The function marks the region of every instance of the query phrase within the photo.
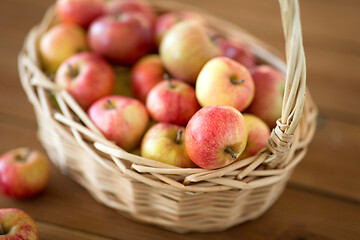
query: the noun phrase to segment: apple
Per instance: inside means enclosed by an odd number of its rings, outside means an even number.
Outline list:
[[[51,73],[55,73],[58,68],[61,64],[65,60],[76,53],[87,50],[87,45],[86,34],[84,30],[80,27],[75,25],[63,24],[58,24],[50,29],[42,35],[39,44],[39,51],[42,62],[45,69]]]
[[[201,24],[205,25],[205,19],[198,14],[188,11],[172,11],[174,12],[169,12],[164,14],[157,18],[157,20],[154,29],[155,41],[159,46],[163,37],[168,30],[176,24],[180,22],[185,20],[188,21],[195,21]]]
[[[227,39],[220,37],[219,38],[215,38],[215,42],[218,46],[220,48],[222,55],[232,59],[242,64],[250,70],[254,68],[256,66],[257,62],[255,55],[252,53],[246,45],[238,41]]]
[[[57,0],[55,8],[56,10],[56,14],[58,18],[61,22],[79,25],[83,27],[88,27],[91,22],[95,19],[103,14],[105,9],[105,4],[103,0]]]
[[[5,195],[14,198],[29,198],[37,195],[44,190],[48,182],[50,175],[50,167],[47,158],[41,152],[27,148],[18,148],[5,152],[0,158],[0,190]]]
[[[242,115],[238,110],[230,106],[218,105],[212,105],[201,109],[192,117],[186,127],[185,140],[185,144],[188,155],[193,162],[200,167],[207,169],[214,169],[226,166],[237,160],[245,148],[247,140],[247,134],[244,117]]]
[[[187,83],[177,80],[168,79],[159,83],[152,88],[149,93],[146,102],[146,106],[151,116],[155,121],[180,125],[185,126],[193,115],[197,112],[200,108],[195,95],[195,89]]]
[[[282,109],[282,102],[284,93],[285,85],[285,75],[279,71],[272,67],[267,65],[261,65],[256,67],[252,73],[252,75],[255,85],[256,91],[255,96],[250,106],[246,111],[255,115],[262,119],[271,129],[276,125],[276,121],[281,117]]]
[[[228,105],[242,111],[248,107],[254,97],[255,91],[255,86],[250,73],[243,65],[227,57],[217,57],[210,60],[202,69],[198,77],[196,84],[196,96],[201,106],[208,106],[216,104],[223,105]]]
[[[219,55],[220,51],[207,34],[204,28],[200,24],[193,21],[181,21],[167,31],[161,42],[159,50],[161,58],[165,67],[171,75],[178,79],[183,80],[191,84],[194,84],[200,71],[207,61]]]
[[[135,97],[139,99],[143,102],[145,102],[148,94],[151,89],[159,82],[163,81],[163,76],[165,72],[163,65],[159,56],[160,55],[152,54],[143,57],[134,66],[131,71],[131,84]]]
[[[55,76],[55,82],[61,87],[66,89],[83,109],[87,109],[93,102],[105,96],[109,95],[113,92],[115,79],[115,74],[110,64],[106,62],[103,58],[93,53],[85,52],[74,55],[65,61],[59,68]]]
[[[141,139],[147,128],[149,117],[144,104],[137,100],[132,98],[122,96],[112,95],[100,99],[93,103],[88,110],[89,117],[104,135],[108,139],[114,141],[119,146],[125,150],[130,151],[136,147],[140,142]]]
[[[243,153],[241,154],[239,159],[244,159],[253,156],[266,146],[267,140],[269,139],[270,135],[270,130],[267,124],[259,118],[256,116],[251,114],[245,113],[243,115],[245,122],[246,127],[248,134],[247,142],[246,147]]]
[[[153,27],[156,21],[157,16],[155,12],[152,8],[148,1],[144,0],[112,0],[107,3],[106,8],[106,13],[110,15],[125,13],[137,13],[143,15],[149,23],[151,27]]]
[[[142,141],[141,148],[141,156],[150,159],[165,163],[171,165],[184,168],[192,167],[196,167],[189,157],[186,151],[184,139],[185,132],[185,128],[177,125],[165,123],[158,123],[147,131]]]
[[[113,15],[108,15],[98,18],[90,25],[88,33],[88,41],[90,46],[93,51],[105,57],[111,61],[119,65],[130,66],[143,56],[147,54],[151,49],[153,44],[152,35],[152,30],[147,20],[142,15],[134,13],[127,13],[126,12]]]
[[[36,224],[32,218],[22,210],[13,208],[6,208],[4,209],[0,209],[0,240],[16,240],[20,239],[33,240],[40,240],[38,229]]]

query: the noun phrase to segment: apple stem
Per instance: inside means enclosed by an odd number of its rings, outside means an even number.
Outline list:
[[[0,235],[5,235],[5,231],[3,229],[1,223],[0,225]]]
[[[181,143],[180,139],[181,141],[181,137],[183,130],[181,129],[180,128],[177,132],[177,136],[175,141],[178,145],[179,144]]]
[[[163,76],[164,79],[168,81],[169,86],[172,90],[174,87],[174,85],[172,84],[170,75],[168,73],[164,73]]]
[[[22,162],[26,160],[30,155],[32,151],[31,148],[27,148],[25,154],[26,155],[18,155],[16,158],[17,161],[21,161]]]
[[[68,64],[67,66],[70,77],[75,78],[78,74],[78,72],[72,65]]]
[[[107,101],[106,100],[108,107],[107,109],[115,109],[114,105],[112,103],[108,98]]]
[[[216,33],[212,35],[210,34],[208,34],[208,36],[213,43],[216,43],[216,40],[219,38],[223,38],[223,37],[220,33]]]
[[[232,151],[231,147],[227,146],[225,149],[225,152],[231,155],[232,159],[235,160],[237,159],[237,157],[233,150]]]
[[[246,81],[243,79],[236,79],[230,78],[231,83],[235,85],[240,84],[242,84]]]

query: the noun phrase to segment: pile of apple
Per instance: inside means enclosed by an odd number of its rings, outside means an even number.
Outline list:
[[[244,43],[227,37],[211,27],[203,17],[195,13],[186,11],[176,11],[159,14],[145,0],[58,0],[56,4],[56,13],[59,23],[43,34],[39,42],[39,50],[44,70],[54,75],[54,81],[59,87],[67,90],[88,115],[104,136],[125,150],[130,152],[140,147],[141,156],[180,167],[198,167],[213,169],[222,167],[255,154],[264,147],[270,134],[270,130],[280,116],[285,80],[284,75],[269,65],[258,65],[256,57]],[[117,69],[129,70],[129,82],[131,97],[117,94],[116,85],[126,88],[126,79],[118,76]]]

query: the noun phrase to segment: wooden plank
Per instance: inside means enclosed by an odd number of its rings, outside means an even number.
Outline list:
[[[360,124],[348,123],[320,118],[316,134],[312,142],[309,147],[309,152],[296,169],[292,177],[291,182],[297,184],[313,188],[354,199],[360,202],[360,180],[359,169],[360,165],[359,161],[360,151]]]
[[[318,142],[310,149],[307,160],[298,167],[291,182],[310,188],[316,188],[350,198],[350,202],[345,200],[316,194],[316,189],[309,192],[297,188],[288,187],[284,194],[271,210],[258,220],[235,227],[222,233],[178,235],[155,227],[137,223],[120,215],[113,210],[98,203],[82,188],[77,184],[61,174],[56,168],[52,167],[52,173],[49,185],[44,193],[35,199],[23,201],[0,197],[0,207],[16,207],[24,210],[37,220],[44,221],[78,230],[114,238],[125,239],[142,239],[157,236],[161,239],[233,239],[233,236],[241,234],[245,239],[268,239],[269,235],[275,239],[285,239],[290,235],[296,237],[305,237],[317,239],[353,239],[360,234],[360,229],[356,224],[359,220],[360,206],[356,204],[358,193],[358,171],[359,163],[351,160],[350,153],[346,155],[336,154],[342,144],[348,144],[353,141],[357,142],[359,136],[352,126],[344,123],[333,122],[325,124],[323,130],[319,130]],[[41,149],[40,145],[35,139],[35,127],[31,124],[21,125],[21,120],[12,119],[8,117],[2,117],[0,124],[0,152],[19,146],[28,146]],[[339,134],[334,136],[330,146],[324,141],[335,133]],[[358,145],[343,149],[359,151]],[[345,164],[335,161],[341,157],[350,164]],[[351,135],[349,142],[337,136],[344,136]],[[324,165],[325,170],[321,172],[322,166],[327,163],[323,159],[327,159],[332,165]],[[324,157],[324,149],[328,149],[329,153]],[[336,148],[336,144],[341,145]]]
[[[73,239],[80,240],[109,240],[110,238],[105,237],[80,231],[72,229],[62,226],[46,223],[47,222],[36,221],[39,231],[41,240],[52,240],[56,239],[67,240],[75,240]]]

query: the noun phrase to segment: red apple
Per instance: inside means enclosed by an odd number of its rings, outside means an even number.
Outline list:
[[[262,65],[255,68],[252,74],[256,89],[255,96],[251,104],[247,110],[247,112],[251,113],[261,118],[271,128],[275,126],[277,120],[281,117],[282,107],[282,101],[284,93],[285,83],[285,75],[274,68],[266,65]]]
[[[124,150],[129,151],[135,148],[140,142],[141,138],[146,130],[149,119],[147,111],[144,105],[138,100],[122,96],[113,95],[102,98],[92,104],[88,111],[89,117],[104,135],[108,139],[113,141]]]
[[[270,135],[270,130],[266,123],[256,116],[251,114],[245,113],[247,114],[243,114],[247,131],[248,133],[248,137],[246,147],[244,151],[240,156],[240,159],[244,159],[253,156],[266,146],[267,141]]]
[[[226,57],[218,57],[212,59],[204,66],[199,75],[196,84],[196,96],[201,106],[208,106],[216,104],[232,106],[240,111],[242,111],[250,105],[255,93],[255,86],[250,73],[243,65],[233,60]]]
[[[230,164],[238,158],[244,150],[247,142],[247,133],[245,125],[245,121],[241,113],[233,107],[220,105],[212,105],[201,109],[191,118],[186,128],[185,141],[186,150],[193,162],[199,166],[206,169],[216,169]]]
[[[127,12],[114,15],[109,15],[98,18],[89,26],[88,37],[89,45],[93,51],[105,57],[111,61],[117,64],[128,66],[132,65],[139,59],[150,51],[153,43],[152,36],[152,31],[150,26],[144,17],[139,14],[133,13],[125,13]]]
[[[155,12],[152,8],[148,1],[144,0],[112,0],[107,3],[106,10],[107,14],[114,15],[114,14],[129,13],[137,13],[143,15],[147,20],[153,28],[157,17]]]
[[[56,5],[56,14],[60,21],[67,23],[79,25],[83,27],[88,27],[91,22],[95,19],[100,16],[104,13],[105,5],[103,0],[57,0]]]
[[[20,209],[10,208],[6,208],[4,209],[0,209],[0,240],[17,240],[21,239],[25,240],[39,240],[39,233],[36,225],[33,219],[27,214]]]
[[[58,68],[61,64],[65,60],[76,53],[87,50],[87,45],[86,34],[84,30],[80,27],[75,25],[63,24],[58,24],[52,28],[43,35],[40,40],[39,47],[39,51],[44,68],[51,73],[55,73]]]
[[[189,157],[186,151],[184,139],[185,132],[185,128],[176,125],[164,123],[158,123],[149,129],[146,133],[142,141],[141,148],[141,156],[171,165],[184,168],[189,167],[196,167]]]
[[[172,80],[168,79],[170,80],[163,81],[154,86],[149,93],[146,102],[146,106],[151,116],[155,121],[180,125],[185,126],[193,115],[200,109],[200,107],[197,101],[194,88],[184,82],[177,80]]]
[[[145,102],[148,94],[151,89],[159,82],[163,81],[163,76],[165,72],[163,65],[159,56],[154,54],[148,55],[139,60],[132,69],[131,74],[131,85],[135,96],[143,102]]]
[[[154,31],[155,33],[155,40],[158,46],[160,43],[163,37],[168,30],[176,24],[180,22],[185,20],[188,21],[193,21],[197,22],[201,24],[205,24],[205,19],[198,14],[188,11],[176,11],[172,12],[169,12],[164,14],[159,17],[158,18],[156,22]]]
[[[55,77],[55,81],[58,85],[67,90],[83,109],[87,109],[93,102],[105,96],[109,95],[113,92],[115,79],[115,73],[109,63],[99,56],[93,53],[87,52],[83,53],[80,53],[73,56],[66,60],[59,68]]]
[[[165,67],[171,74],[173,76],[178,79],[183,80],[191,84],[194,84],[200,71],[207,61],[219,55],[220,54],[219,50],[207,34],[203,26],[193,21],[184,21],[178,23],[169,30],[167,32],[163,38],[160,45],[160,55]]]
[[[50,174],[50,170],[47,158],[41,152],[28,148],[17,148],[3,154],[0,158],[0,189],[3,194],[15,198],[29,198],[37,195],[44,190],[48,182]]]
[[[256,66],[257,62],[255,55],[252,53],[246,45],[240,42],[233,40],[227,39],[220,37],[215,39],[215,42],[219,47],[221,51],[222,55],[232,59],[240,63],[246,67],[250,70],[254,68]]]

